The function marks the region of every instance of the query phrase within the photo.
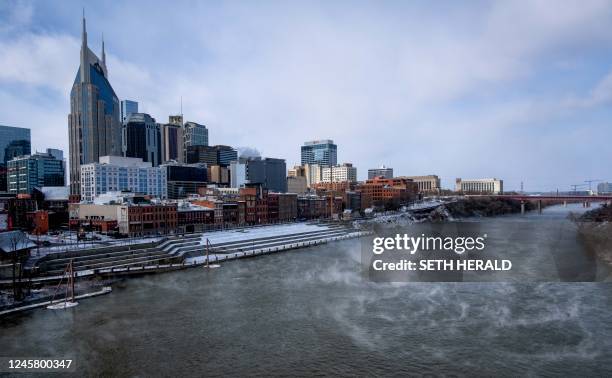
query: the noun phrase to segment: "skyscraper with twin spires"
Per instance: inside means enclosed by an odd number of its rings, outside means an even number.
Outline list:
[[[80,66],[73,84],[70,97],[70,104],[71,110],[68,117],[69,131],[70,181],[70,191],[72,195],[81,195],[80,170],[82,164],[97,162],[100,156],[121,156],[121,139],[120,106],[118,98],[109,82],[103,40],[102,45],[101,60],[88,48],[85,16],[83,16],[82,25],[82,44],[80,54]]]

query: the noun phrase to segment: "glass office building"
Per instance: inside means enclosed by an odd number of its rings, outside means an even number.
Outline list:
[[[0,125],[0,164],[5,164],[14,157],[31,154],[31,131],[27,128],[13,127]]]
[[[314,141],[305,142],[301,149],[301,164],[316,164],[325,167],[329,167],[337,165],[337,147],[332,140],[318,140]]]
[[[8,192],[14,194],[31,194],[34,188],[46,186],[65,186],[65,165],[63,159],[57,159],[57,150],[48,151],[45,153],[39,153],[29,156],[22,156],[15,158],[7,163],[8,188]]]
[[[80,195],[81,185],[80,179],[81,171],[81,165],[98,162],[101,156],[120,156],[122,152],[120,113],[120,104],[118,98],[109,82],[103,41],[100,59],[88,48],[85,19],[83,17],[82,44],[80,54],[80,65],[73,84],[70,96],[71,111],[69,116],[70,176],[70,187],[72,195]]]
[[[0,125],[0,192],[7,192],[7,162],[16,157],[31,154],[31,132],[29,128],[24,128]]]
[[[125,124],[130,114],[137,113],[138,113],[138,102],[129,100],[122,100],[121,103],[121,122]]]
[[[127,157],[140,158],[145,162],[150,162],[154,166],[161,164],[161,138],[160,127],[150,115],[145,113],[131,113],[127,119],[123,126],[123,156]]]
[[[249,184],[260,184],[265,188],[271,191],[283,193],[287,191],[286,168],[286,163],[284,159],[268,158],[263,159],[259,158],[255,158],[246,160],[246,178]]]
[[[208,146],[208,131],[205,125],[203,125],[193,122],[186,122],[183,129],[184,145],[184,161],[187,161],[187,151],[188,147],[193,146]]]

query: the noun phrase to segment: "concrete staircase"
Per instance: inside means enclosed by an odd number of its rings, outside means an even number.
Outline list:
[[[319,241],[348,234],[352,231],[342,226],[328,226],[315,231],[303,232],[298,233],[263,237],[256,237],[239,240],[211,243],[211,249],[210,253],[219,254],[229,254],[257,249],[279,247],[283,245],[300,242]],[[201,234],[167,241],[159,247],[164,251],[174,255],[186,257],[191,257],[204,254],[206,250],[206,246],[202,244],[203,236]]]
[[[72,259],[74,271],[78,271],[102,269],[107,268],[120,268],[153,265],[173,263],[177,263],[182,261],[182,257],[170,254],[159,249],[156,243],[127,246],[120,246],[68,252],[64,253],[45,256],[36,262],[35,266],[41,275],[61,275],[67,265]]]
[[[350,234],[354,230],[338,225],[327,225],[310,231],[258,237],[258,230],[254,228],[232,231],[223,234],[219,241],[215,243],[217,232],[171,236],[159,242],[122,246],[114,246],[52,254],[41,258],[34,265],[40,275],[46,276],[61,275],[68,263],[72,260],[74,271],[88,271],[113,268],[131,268],[182,263],[186,257],[201,256],[206,252],[205,237],[210,234],[212,241],[210,253],[217,254],[231,254],[240,252],[273,248],[295,243],[306,242],[320,242]],[[226,237],[235,240],[222,241]]]

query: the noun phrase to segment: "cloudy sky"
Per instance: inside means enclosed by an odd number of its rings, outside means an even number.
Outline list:
[[[110,81],[120,99],[132,99],[160,122],[166,122],[168,114],[178,113],[182,95],[185,118],[208,125],[211,143],[256,147],[264,156],[286,158],[288,167],[299,162],[300,145],[306,140],[328,138],[337,142],[339,162],[354,162],[362,179],[369,169],[384,164],[394,168],[396,175],[439,174],[445,187],[452,187],[455,178],[499,177],[505,180],[506,189],[518,189],[522,180],[526,190],[564,190],[587,179],[612,179],[612,1],[435,1],[345,1],[215,1],[125,1],[51,1],[0,1],[0,124],[32,128],[33,148],[67,148],[69,94],[79,63],[81,12],[85,6],[90,47],[98,53],[104,32]]]

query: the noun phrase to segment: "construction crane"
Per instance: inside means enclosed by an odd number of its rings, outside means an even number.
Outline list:
[[[583,181],[588,184],[589,188],[589,192],[591,192],[592,188],[592,183],[604,181],[600,179],[590,179],[588,180]]]
[[[580,187],[586,186],[586,184],[573,184],[569,186],[572,187],[573,190],[571,191],[575,194],[577,192],[577,188]]]

